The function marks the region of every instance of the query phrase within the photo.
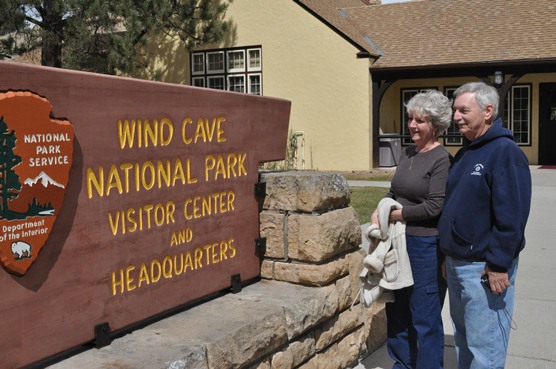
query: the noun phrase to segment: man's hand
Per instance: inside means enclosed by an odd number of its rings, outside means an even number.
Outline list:
[[[488,274],[489,278],[489,282],[491,291],[496,294],[500,294],[508,288],[510,287],[509,277],[507,272],[497,272],[491,271],[487,266],[481,275]]]

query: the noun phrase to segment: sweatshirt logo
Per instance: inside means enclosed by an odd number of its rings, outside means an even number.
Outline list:
[[[481,176],[481,170],[485,167],[481,164],[479,163],[474,166],[474,171],[470,174],[472,175]]]

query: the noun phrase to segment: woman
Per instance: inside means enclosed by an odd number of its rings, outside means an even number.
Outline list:
[[[406,225],[406,245],[415,285],[394,291],[395,301],[386,304],[388,336],[387,345],[390,356],[395,362],[393,368],[434,369],[443,368],[444,338],[441,313],[446,289],[440,270],[441,255],[437,246],[437,224],[444,200],[446,183],[452,157],[438,141],[438,137],[450,126],[452,112],[450,100],[439,92],[432,90],[415,95],[406,105],[406,110],[409,116],[408,129],[415,144],[408,147],[403,151],[391,183],[391,187],[388,195],[404,207],[392,211],[389,218],[390,222],[403,221]],[[371,216],[372,223],[378,224],[377,209]]]

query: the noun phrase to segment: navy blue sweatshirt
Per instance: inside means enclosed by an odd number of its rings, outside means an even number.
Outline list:
[[[478,261],[486,261],[490,269],[499,272],[505,272],[524,247],[525,243],[524,233],[530,209],[531,197],[531,176],[527,158],[513,140],[512,132],[502,126],[502,122],[499,118],[486,133],[473,141],[466,141],[463,148],[457,153],[448,178],[445,201],[438,227],[440,236],[440,248],[444,254],[461,260]]]

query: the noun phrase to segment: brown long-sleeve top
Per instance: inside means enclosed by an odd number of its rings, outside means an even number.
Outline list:
[[[391,187],[387,196],[394,199],[403,205],[402,216],[406,222],[406,234],[414,236],[438,236],[437,225],[444,201],[446,184],[451,163],[451,157],[444,146],[440,145],[428,151],[419,153],[415,151],[415,146],[409,146],[402,152],[398,166],[391,182]]]

